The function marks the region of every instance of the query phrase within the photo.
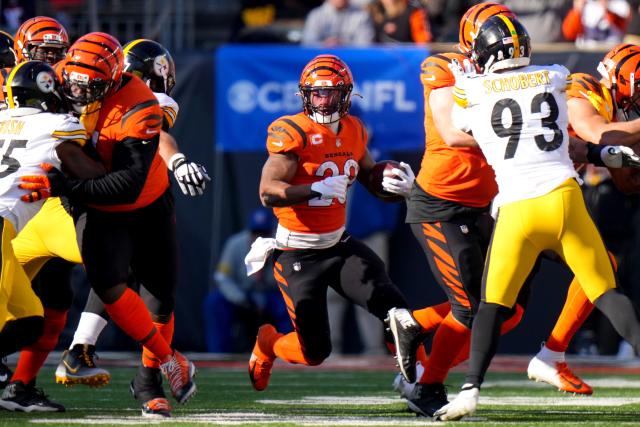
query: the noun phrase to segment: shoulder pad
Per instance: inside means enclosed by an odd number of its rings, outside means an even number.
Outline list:
[[[571,73],[569,84],[567,90],[567,96],[570,98],[582,98],[588,100],[597,111],[597,112],[610,122],[613,118],[613,103],[610,91],[606,87],[602,86],[597,78],[585,73]]]
[[[73,141],[81,145],[84,145],[88,137],[87,133],[84,127],[77,118],[70,115],[60,115],[61,119],[56,125],[54,129],[51,133],[52,137],[62,140]]]
[[[179,106],[177,102],[171,97],[163,93],[154,93],[163,112],[164,119],[170,128],[174,126],[179,110]]]
[[[294,115],[292,116],[284,116],[277,119],[268,126],[267,145],[267,151],[274,153],[280,153],[294,151],[307,147],[307,125],[302,119],[302,115]]]
[[[448,52],[430,56],[423,61],[421,65],[421,80],[423,85],[432,89],[434,89],[451,86],[455,83],[455,78],[448,65],[455,59],[461,63],[467,57],[459,53]]]

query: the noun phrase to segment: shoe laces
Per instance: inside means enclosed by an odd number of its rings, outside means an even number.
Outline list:
[[[83,349],[82,354],[81,352],[80,357],[84,363],[86,365],[91,368],[94,368],[95,366],[92,355],[89,354],[89,352]]]
[[[577,383],[582,383],[583,381],[579,378],[571,371],[566,362],[556,362],[556,367],[559,375],[568,379],[572,382]]]
[[[183,378],[183,374],[182,365],[174,354],[171,359],[167,362],[161,366],[161,368],[168,378],[170,383],[171,389],[175,390],[176,389],[181,387],[184,383]]]

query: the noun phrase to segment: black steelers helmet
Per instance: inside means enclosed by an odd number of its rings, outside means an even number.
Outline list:
[[[6,91],[5,96],[5,101],[8,108],[33,107],[49,112],[58,112],[62,104],[61,97],[59,93],[59,84],[55,73],[52,67],[45,62],[32,60],[24,62],[14,67],[6,79],[5,84]]]
[[[13,37],[4,31],[0,31],[0,68],[9,68],[15,66],[16,62],[16,55],[14,49],[14,41]]]
[[[483,23],[472,46],[472,58],[477,65],[481,72],[490,72],[529,65],[531,53],[530,37],[526,29],[515,17],[503,15],[495,15]]]
[[[126,44],[123,49],[124,55],[124,71],[133,73],[142,79],[150,88],[154,92],[163,92],[169,96],[175,84],[175,64],[168,50],[160,44],[154,41],[146,39],[137,39]]]

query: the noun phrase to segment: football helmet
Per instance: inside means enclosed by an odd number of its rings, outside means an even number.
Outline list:
[[[629,119],[629,113],[634,112],[640,115],[640,83],[638,80],[640,72],[640,46],[629,44],[621,44],[616,46],[608,52],[598,66],[598,70],[602,77],[609,82],[616,108],[622,113],[625,119]]]
[[[77,40],[69,49],[66,56],[61,65],[56,68],[61,77],[64,96],[70,101],[74,107],[81,106],[103,99],[110,91],[119,88],[122,78],[124,58],[122,48],[119,42],[111,35],[99,32],[94,32],[86,35]]]
[[[27,20],[20,26],[15,35],[14,47],[18,63],[28,60],[39,60],[44,61],[52,65],[63,59],[69,46],[69,37],[64,27],[56,20],[52,18],[44,16],[38,16]]]
[[[14,41],[13,37],[4,31],[0,31],[0,68],[9,68],[15,66],[16,62],[16,54],[14,48]]]
[[[351,94],[353,87],[353,79],[350,69],[341,59],[334,55],[325,54],[317,56],[306,65],[302,72],[299,83],[300,96],[302,96],[304,113],[317,123],[327,124],[336,122],[348,113],[351,103]]]
[[[51,112],[58,112],[62,104],[62,100],[59,94],[58,89],[59,84],[55,73],[52,67],[45,62],[33,60],[21,63],[14,67],[5,81],[5,101],[8,108],[32,107]]]
[[[155,41],[144,39],[137,39],[128,43],[123,47],[124,57],[124,71],[133,73],[145,81],[152,91],[158,93],[163,92],[169,96],[175,84],[175,64],[168,50],[163,46]]]
[[[526,29],[516,18],[503,15],[496,15],[488,19],[482,25],[472,45],[471,55],[480,72],[490,72],[529,65],[531,53],[530,37]]]
[[[469,54],[473,40],[477,37],[479,29],[486,20],[491,17],[499,14],[511,17],[516,17],[514,13],[505,5],[493,2],[483,2],[470,7],[461,18],[459,26],[459,40],[458,49],[465,54]]]

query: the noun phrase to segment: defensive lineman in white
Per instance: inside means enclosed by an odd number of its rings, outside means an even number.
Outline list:
[[[500,193],[494,202],[499,209],[484,274],[481,304],[473,324],[469,368],[462,390],[455,399],[434,414],[438,420],[456,420],[474,413],[478,403],[480,386],[497,347],[503,320],[509,317],[519,290],[541,252],[548,250],[557,253],[573,271],[588,297],[611,321],[618,332],[633,345],[636,351],[640,350],[640,326],[630,300],[616,290],[616,280],[600,235],[586,210],[569,152],[568,122],[565,92],[569,71],[560,65],[530,66],[530,41],[527,31],[514,17],[494,16],[483,24],[472,47],[472,57],[482,75],[472,76],[458,74],[454,94],[456,105],[453,112],[453,122],[462,130],[471,131],[496,175]],[[604,147],[595,146],[595,152],[600,153]]]

